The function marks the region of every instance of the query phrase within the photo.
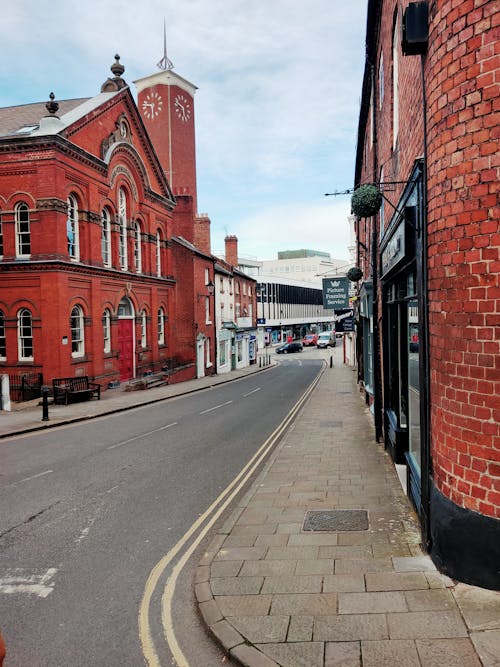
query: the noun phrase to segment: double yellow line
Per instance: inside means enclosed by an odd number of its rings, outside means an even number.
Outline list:
[[[290,424],[319,381],[327,365],[323,364],[322,370],[298,400],[290,412],[254,455],[238,475],[198,519],[170,551],[162,557],[152,570],[147,580],[140,606],[138,622],[140,638],[144,655],[150,667],[162,667],[153,642],[149,620],[149,614],[152,597],[160,579],[169,565],[199,529],[200,532],[172,569],[172,572],[167,580],[162,598],[162,622],[165,638],[174,659],[179,667],[190,667],[175,637],[172,619],[172,602],[177,580],[183,568],[204,537],[262,462]],[[209,517],[211,517],[204,527],[200,529]]]

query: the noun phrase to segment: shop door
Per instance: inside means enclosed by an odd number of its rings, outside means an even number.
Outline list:
[[[120,319],[118,323],[118,345],[119,355],[118,359],[120,376],[120,380],[123,381],[128,380],[133,377],[133,319]]]

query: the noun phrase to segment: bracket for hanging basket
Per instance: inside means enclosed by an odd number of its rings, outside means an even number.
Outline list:
[[[372,184],[366,184],[358,187],[354,192],[351,199],[351,207],[354,214],[358,217],[371,217],[379,212],[382,202],[382,194],[376,186]]]

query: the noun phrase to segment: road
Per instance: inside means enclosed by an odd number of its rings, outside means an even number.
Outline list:
[[[203,634],[194,612],[189,567],[194,567],[211,535],[202,536],[203,525],[208,529],[222,502],[215,503],[284,418],[317,375],[322,363],[305,353],[286,357],[277,368],[195,394],[109,416],[0,442],[0,626],[7,642],[8,656],[5,667],[49,667],[169,665],[173,655],[165,640],[163,589],[175,563],[199,534],[200,544],[192,553],[187,569],[181,573],[172,606],[176,613],[172,629],[192,667],[218,665],[223,659],[217,649],[200,637],[198,644],[193,633]],[[193,531],[189,542],[181,542],[188,531]]]

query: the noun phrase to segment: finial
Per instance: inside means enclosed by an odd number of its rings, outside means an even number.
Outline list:
[[[120,77],[126,69],[119,61],[120,57],[117,53],[115,56],[115,61],[112,65],[110,69],[114,76],[107,79],[101,87],[101,92],[114,92],[126,87],[127,85],[126,81]]]
[[[51,92],[49,96],[50,100],[45,105],[47,110],[51,116],[55,116],[59,108],[59,104],[58,103],[53,100],[55,100],[55,96],[53,92]]]
[[[168,58],[167,54],[166,33],[166,22],[164,17],[164,53],[162,59],[157,63],[157,67],[162,70],[170,70],[174,68],[172,61]]]
[[[120,77],[123,73],[125,71],[125,67],[119,62],[120,58],[119,54],[115,54],[115,62],[110,68],[115,77]]]

